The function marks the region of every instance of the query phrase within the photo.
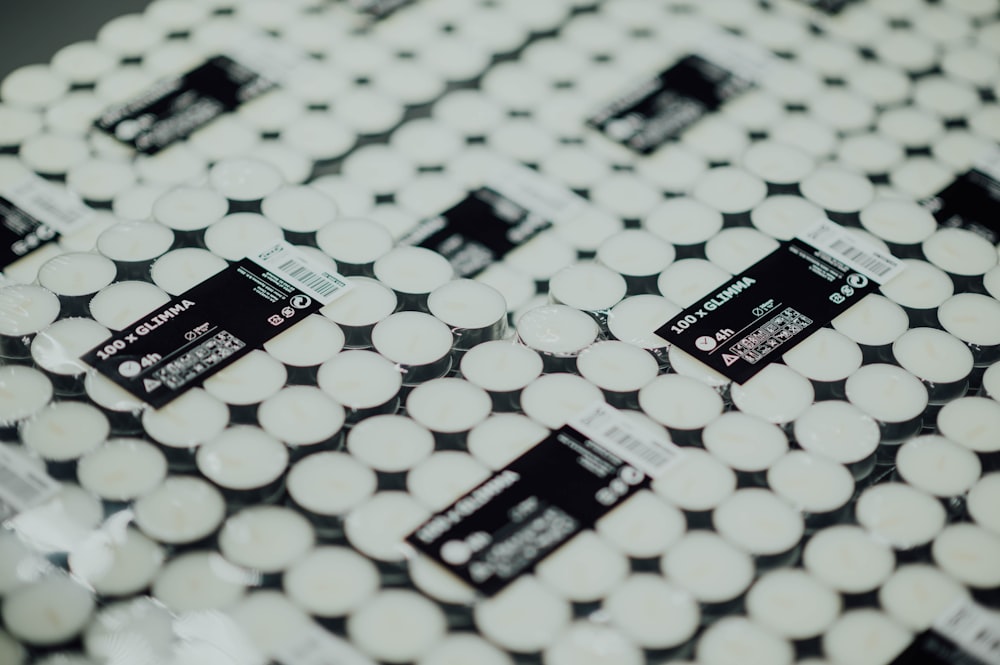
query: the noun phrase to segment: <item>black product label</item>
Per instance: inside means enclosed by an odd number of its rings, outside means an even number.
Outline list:
[[[982,607],[967,599],[960,599],[937,618],[931,628],[918,635],[908,648],[893,660],[891,665],[1000,665],[1000,621]]]
[[[84,361],[140,399],[156,408],[165,405],[189,389],[317,310],[346,291],[348,286],[341,276],[316,267],[285,243],[279,243],[252,258],[243,259],[149,314],[82,356]]]
[[[414,0],[349,0],[350,4],[356,11],[367,14],[375,19],[381,19],[396,11],[407,4],[411,4]]]
[[[465,199],[442,214],[422,222],[402,239],[401,243],[428,248],[447,258],[460,278],[474,276],[516,247],[550,226],[551,222],[491,188],[483,187],[470,193]]]
[[[0,196],[0,271],[44,245],[54,241],[58,238],[58,233],[17,206],[6,198]]]
[[[985,238],[994,244],[1000,243],[1000,174],[984,164],[973,168],[958,178],[941,192],[923,203],[934,215],[940,225],[944,227],[959,228],[973,232]]]
[[[743,383],[789,350],[901,271],[903,266],[893,257],[858,241],[836,224],[824,220],[802,237],[784,243],[775,251],[663,325],[655,333],[737,383]]]
[[[650,477],[660,474],[680,458],[680,450],[659,435],[642,431],[607,404],[599,403],[549,437],[421,526],[406,539],[416,548],[482,592],[490,596],[533,567],[583,529],[592,527],[596,521],[638,490],[648,486]]]
[[[274,87],[276,83],[225,55],[218,55],[183,75],[160,82],[137,98],[106,110],[95,122],[95,126],[140,153],[151,155],[187,137],[217,117],[238,107],[241,103],[258,96]]]
[[[751,81],[699,55],[689,55],[665,71],[615,100],[586,121],[613,140],[644,154],[652,152],[668,140],[677,138],[688,128],[704,116],[715,111],[725,102],[753,85]]]

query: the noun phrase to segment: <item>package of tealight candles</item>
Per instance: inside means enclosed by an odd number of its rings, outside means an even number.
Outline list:
[[[143,12],[113,19],[96,34],[0,81],[0,663],[15,665],[389,665],[919,665],[1000,663],[1000,228],[1000,4],[994,0],[294,0],[153,0]]]

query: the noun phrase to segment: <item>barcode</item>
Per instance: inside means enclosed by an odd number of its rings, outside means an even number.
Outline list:
[[[953,642],[963,650],[990,665],[997,665],[1000,661],[1000,620],[992,616],[983,608],[968,599],[960,599],[933,622],[935,630]]]
[[[288,260],[276,268],[290,277],[311,288],[324,296],[332,295],[337,289],[342,288],[345,284],[335,282],[319,275],[293,260]]]
[[[891,255],[887,255],[874,246],[868,244],[862,239],[854,237],[842,227],[826,219],[821,219],[798,238],[820,250],[828,253],[846,265],[853,271],[860,273],[878,284],[882,284],[890,280],[904,269],[904,264]]]
[[[93,211],[71,193],[33,174],[29,174],[23,180],[7,188],[4,192],[12,203],[30,216],[64,234],[69,233],[92,218]]]
[[[0,499],[9,509],[5,512],[16,513],[42,502],[54,494],[59,488],[58,483],[35,469],[25,460],[17,458],[15,453],[8,450],[0,450]]]
[[[659,476],[680,459],[682,452],[663,435],[659,436],[659,432],[646,431],[625,418],[618,410],[603,402],[598,402],[571,419],[567,424],[594,442],[652,478]]]
[[[881,277],[882,277],[892,270],[894,266],[887,263],[855,247],[850,243],[840,240],[835,240],[829,247],[845,259],[854,262]]]

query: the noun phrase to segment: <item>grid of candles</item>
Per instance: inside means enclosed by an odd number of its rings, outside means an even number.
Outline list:
[[[0,84],[0,189],[38,175],[92,207],[90,223],[7,267],[0,283],[0,441],[62,484],[57,496],[14,517],[0,533],[0,663],[53,665],[198,662],[198,643],[212,643],[214,662],[285,662],[289,643],[316,625],[347,640],[358,662],[454,664],[888,663],[955,601],[968,597],[996,612],[1000,607],[1000,274],[997,246],[971,231],[941,227],[921,201],[943,190],[1000,137],[1000,4],[989,0],[867,0],[828,17],[797,2],[418,0],[373,23],[347,2],[154,0],[145,12],[113,19],[93,40],[66,46],[47,64],[20,68]],[[679,463],[496,595],[485,597],[404,543],[405,535],[531,448],[595,400],[604,400],[685,452]],[[350,281],[354,289],[157,410],[82,363],[80,355],[266,243],[285,240]],[[654,334],[657,328],[823,216],[903,261],[907,269],[740,386]],[[719,28],[774,54],[775,64],[753,87],[648,156],[635,154],[585,125],[589,113],[689,52]],[[91,127],[100,112],[261,33],[305,59],[278,77],[278,86],[155,155],[138,155]],[[583,206],[474,276],[460,279],[446,258],[399,238],[481,186],[497,157],[525,165],[580,196]]]

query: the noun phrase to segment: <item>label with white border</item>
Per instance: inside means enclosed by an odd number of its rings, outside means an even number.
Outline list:
[[[993,145],[973,162],[972,168],[958,177],[940,193],[921,202],[935,217],[941,227],[963,229],[977,234],[994,244],[1000,244],[1000,146]]]
[[[83,355],[82,360],[146,403],[159,408],[327,304],[347,293],[352,286],[346,279],[284,241],[273,244],[232,265],[170,301]]]
[[[957,600],[935,619],[930,629],[920,633],[908,647],[892,661],[889,665],[1000,665],[1000,619],[968,598],[962,598]]]
[[[681,458],[682,450],[674,444],[661,432],[649,431],[622,415],[620,411],[602,401],[598,402],[569,420],[567,424],[642,471],[651,478],[655,479],[663,474]]]
[[[0,445],[0,522],[5,521],[30,508],[45,502],[59,491],[60,484],[43,471],[38,469],[27,459],[17,452],[4,445]]]

